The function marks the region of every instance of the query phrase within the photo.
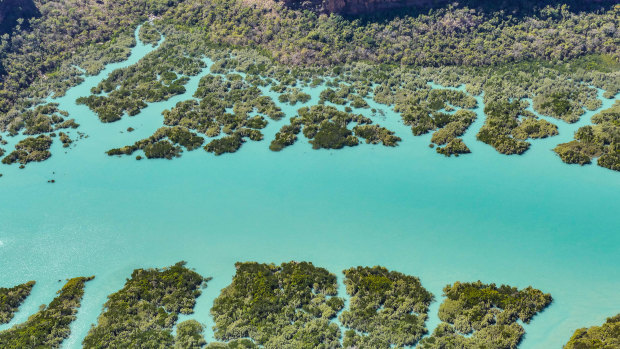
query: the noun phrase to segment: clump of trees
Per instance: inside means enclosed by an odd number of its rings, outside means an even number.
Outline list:
[[[387,348],[410,346],[414,345],[422,336],[428,332],[425,325],[429,306],[433,299],[433,295],[422,286],[420,280],[416,277],[389,270],[383,267],[360,267],[344,270],[346,290],[350,297],[350,307],[341,314],[339,318],[343,325],[350,329],[345,332],[343,347],[376,348]]]
[[[336,276],[323,269],[306,262],[290,262],[277,265],[249,262],[236,264],[236,272],[231,284],[222,290],[220,295],[215,299],[211,312],[215,322],[215,339],[228,341],[244,338],[249,338],[266,348],[332,348],[340,346],[340,330],[336,324],[330,322],[344,306],[343,298],[335,297],[337,293]]]
[[[394,132],[377,125],[370,125],[373,121],[360,114],[340,111],[332,106],[316,105],[309,108],[305,107],[298,110],[298,115],[290,119],[290,124],[282,127],[275,137],[270,146],[271,151],[279,151],[296,142],[298,133],[302,132],[312,145],[314,149],[340,149],[346,146],[355,146],[359,144],[359,137],[367,139],[367,143],[376,144],[380,142],[387,146],[395,146],[401,138],[394,136]],[[353,122],[357,124],[354,128],[355,134],[346,127]]]
[[[608,318],[605,323],[600,326],[593,326],[589,328],[583,328],[576,330],[569,341],[564,347],[564,349],[611,349],[620,347],[620,313],[618,315]]]
[[[69,114],[65,111],[59,109],[57,103],[47,103],[49,104],[39,105],[32,109],[28,109],[12,120],[8,127],[8,131],[10,135],[17,135],[22,129],[26,129],[22,132],[26,135],[35,135],[53,132],[56,130],[68,128],[76,128],[80,125],[76,123],[74,119],[64,120]]]
[[[442,321],[430,337],[423,339],[420,343],[421,348],[428,349],[451,347],[464,348],[478,347],[504,349],[513,349],[518,347],[524,333],[523,327],[518,324],[517,319],[527,323],[539,312],[548,306],[553,301],[551,296],[531,287],[520,290],[506,285],[498,287],[494,284],[484,284],[479,281],[472,283],[465,283],[457,282],[444,288],[444,295],[447,299],[440,305],[439,317]]]
[[[151,22],[146,22],[140,26],[139,33],[139,38],[143,43],[148,44],[155,46],[162,38],[159,32]]]
[[[23,301],[29,296],[31,291],[35,284],[35,281],[31,281],[9,288],[0,288],[0,324],[5,324],[10,322],[14,315],[18,310]]]
[[[614,105],[610,108],[602,111],[591,118],[594,125],[585,126],[578,129],[574,136],[575,140],[565,143],[559,144],[554,150],[565,163],[585,165],[591,163],[592,158],[598,157],[597,164],[602,167],[617,171],[620,171],[620,101],[616,101]]]
[[[283,103],[287,103],[293,106],[297,104],[298,102],[303,104],[308,102],[312,97],[308,94],[303,92],[297,88],[287,88],[286,92],[281,94],[278,98],[279,102]]]
[[[48,135],[41,135],[37,137],[28,137],[18,142],[15,146],[15,150],[7,155],[2,160],[2,164],[12,164],[18,162],[23,165],[24,165],[30,162],[39,162],[48,159],[51,155],[49,150],[53,141]]]
[[[404,123],[411,126],[413,134],[417,136],[436,130],[431,139],[432,144],[446,146],[442,148],[437,148],[437,152],[448,156],[469,153],[469,149],[460,138],[476,119],[476,114],[470,110],[476,107],[477,103],[475,98],[460,90],[444,89],[431,89],[425,86],[421,89],[419,82],[409,80],[407,88],[394,88],[385,83],[375,88],[375,99],[383,103],[394,103],[394,110],[400,113]],[[449,113],[456,107],[462,108],[453,113]]]
[[[104,310],[98,319],[98,324],[90,329],[83,342],[84,348],[122,348],[145,347],[157,348],[166,347],[170,348],[174,347],[177,340],[171,333],[179,314],[192,314],[196,299],[201,293],[201,288],[208,280],[186,267],[184,262],[180,262],[170,267],[161,269],[135,269],[122,289],[108,297],[108,301],[104,305]],[[180,343],[196,345],[201,341],[197,336],[198,328],[194,322],[181,325],[178,339]]]
[[[527,105],[527,101],[514,100],[512,101],[502,100],[486,103],[484,111],[487,117],[477,136],[479,140],[494,147],[499,152],[506,155],[517,154],[521,154],[528,150],[531,144],[525,141],[530,138],[544,138],[550,136],[558,135],[557,126],[546,121],[538,118],[532,113],[526,109]]]
[[[182,151],[182,147],[189,151],[195,150],[204,143],[204,139],[196,134],[181,126],[176,126],[172,127],[164,127],[160,128],[150,137],[139,141],[130,146],[125,146],[121,148],[115,148],[106,152],[109,156],[120,155],[130,155],[139,150],[144,150],[145,156],[150,159],[159,158],[171,159],[175,157],[179,157]]]
[[[8,349],[37,348],[59,348],[64,340],[70,336],[70,325],[76,318],[77,310],[80,306],[84,291],[85,283],[93,279],[95,277],[79,277],[68,280],[67,282],[58,293],[58,295],[47,307],[43,307],[40,311],[29,317],[25,323],[19,324],[7,330],[0,333],[0,347]]]
[[[393,147],[398,145],[398,144],[402,139],[399,137],[394,135],[394,132],[386,128],[379,125],[358,125],[353,128],[354,133],[357,137],[365,139],[367,144],[377,144],[381,143],[385,146],[389,146]]]
[[[108,78],[102,81],[92,89],[92,95],[78,98],[77,103],[86,105],[97,114],[102,122],[113,122],[119,120],[126,114],[130,116],[136,115],[151,102],[164,101],[175,95],[183,94],[187,91],[184,86],[189,80],[188,76],[195,76],[205,67],[205,63],[200,58],[200,54],[185,41],[166,41],[160,48],[148,54],[137,63],[129,67],[113,71]]]

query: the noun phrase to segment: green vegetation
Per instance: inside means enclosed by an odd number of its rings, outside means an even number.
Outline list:
[[[286,93],[281,94],[278,99],[280,103],[287,103],[294,106],[298,103],[307,103],[312,97],[308,94],[307,94],[296,88],[288,88]]]
[[[94,95],[78,98],[77,103],[86,105],[97,114],[102,122],[113,122],[119,120],[125,113],[130,116],[136,115],[147,106],[146,102],[155,102],[164,101],[173,96],[186,93],[185,85],[190,78],[186,77],[196,75],[205,67],[205,63],[199,58],[199,53],[191,49],[189,42],[185,41],[170,43],[166,41],[156,50],[147,55],[137,63],[129,67],[116,70],[91,91]]]
[[[52,139],[49,136],[43,135],[36,137],[28,137],[18,142],[15,147],[14,151],[7,155],[2,160],[2,164],[11,164],[18,162],[23,165],[33,161],[36,162],[44,161],[51,156],[50,149],[52,143]]]
[[[139,7],[135,1],[115,2],[101,2],[97,0],[62,0],[53,2],[45,1],[35,1],[41,16],[29,20],[28,24],[15,29],[11,35],[3,36],[0,46],[0,129],[3,129],[22,112],[31,106],[33,101],[37,102],[51,94],[62,95],[70,86],[74,86],[83,81],[82,73],[76,66],[85,69],[88,75],[94,75],[103,69],[104,64],[121,61],[127,58],[135,43],[133,32],[137,25],[146,20],[148,14],[161,15],[166,9],[179,3],[179,1],[146,0],[141,2]]]
[[[332,348],[340,346],[340,330],[336,324],[330,322],[343,307],[344,303],[342,298],[334,297],[337,292],[336,276],[323,269],[306,262],[288,262],[278,266],[271,264],[248,263],[236,263],[236,272],[231,284],[222,290],[220,295],[216,298],[211,312],[215,322],[215,339],[226,341],[245,338],[249,338],[266,348]]]
[[[31,291],[35,284],[35,281],[30,281],[11,288],[0,288],[0,324],[4,324],[9,323],[24,300],[29,296]]]
[[[391,271],[377,266],[372,268],[366,267],[352,268],[344,271],[347,294],[351,296],[349,309],[344,311],[339,317],[342,324],[351,330],[346,331],[343,346],[347,347],[372,348],[386,348],[410,346],[415,344],[422,336],[428,332],[425,326],[429,305],[433,299],[433,295],[423,288],[418,278]]]
[[[174,346],[176,341],[171,332],[179,314],[192,314],[196,299],[201,293],[200,287],[209,280],[186,268],[184,262],[179,262],[172,267],[161,269],[136,269],[121,290],[109,296],[105,304],[103,313],[99,316],[97,325],[91,328],[83,342],[84,348],[130,348],[137,347],[160,348],[169,348]],[[178,337],[179,345],[186,344],[198,345],[201,339],[197,338],[198,327],[193,323],[179,324],[181,330]]]
[[[161,35],[149,21],[140,26],[139,34],[139,38],[142,42],[146,44],[150,44],[154,46],[161,40]]]
[[[61,344],[70,334],[70,325],[76,318],[77,309],[80,307],[81,300],[83,296],[85,283],[95,277],[80,277],[69,280],[58,293],[58,295],[47,307],[43,307],[40,311],[30,317],[25,323],[17,325],[7,330],[0,333],[0,347],[7,349],[40,348],[59,348]]]
[[[381,143],[385,146],[397,146],[398,142],[402,140],[400,137],[394,136],[394,132],[387,129],[378,125],[361,125],[353,127],[353,130],[356,136],[360,138],[364,138],[366,141],[366,143],[375,144]]]
[[[471,152],[470,150],[464,143],[461,138],[455,138],[449,142],[443,147],[437,147],[436,149],[437,153],[439,153],[449,157],[452,155],[458,156],[461,154],[466,154]]]
[[[531,287],[520,290],[514,287],[503,285],[498,287],[494,284],[483,284],[479,281],[472,283],[463,283],[457,282],[444,288],[444,295],[448,298],[440,305],[439,317],[443,322],[438,326],[430,337],[425,338],[420,341],[420,347],[424,349],[445,348],[484,348],[513,349],[517,347],[521,340],[524,333],[523,328],[515,321],[520,320],[528,324],[533,316],[548,306],[552,300],[551,296]]]
[[[620,347],[620,314],[616,315],[616,316],[608,318],[604,324],[600,326],[595,326],[588,328],[582,328],[575,331],[575,332],[569,341],[564,347],[564,349],[612,349]]]
[[[562,92],[554,91],[554,92],[537,96],[533,101],[533,107],[542,114],[547,115],[573,123],[579,120],[579,119],[584,112],[583,108],[576,102],[572,100],[570,92]]]
[[[620,101],[616,101],[614,105],[610,108],[602,111],[591,118],[594,125],[581,127],[575,134],[575,140],[567,143],[559,144],[554,150],[565,163],[582,165],[591,163],[592,158],[598,157],[597,161],[598,165],[616,171],[620,171]]]
[[[485,123],[480,130],[477,136],[479,140],[494,147],[500,153],[509,155],[514,154],[521,154],[528,150],[530,145],[526,140],[530,138],[543,138],[558,134],[557,126],[538,118],[532,113],[526,110],[527,102],[515,100],[511,102],[503,100],[486,104],[484,111],[487,116]]]
[[[358,137],[366,139],[366,143],[377,144],[381,142],[386,146],[395,146],[401,139],[388,129],[375,125],[370,125],[372,120],[363,116],[341,111],[332,106],[316,105],[311,107],[299,108],[297,116],[290,119],[290,124],[282,127],[275,137],[270,146],[271,151],[279,151],[296,142],[298,132],[303,131],[304,136],[308,138],[314,149],[338,149],[348,146],[355,146],[359,144]],[[355,134],[346,127],[352,122],[358,123],[353,129]]]
[[[70,146],[73,141],[71,139],[66,133],[62,132],[60,132],[59,135],[59,139],[60,139],[62,143],[64,148],[66,148]]]
[[[177,333],[176,338],[174,345],[174,349],[198,349],[202,348],[206,345],[206,341],[202,334],[204,330],[204,326],[198,322],[194,320],[187,320],[178,324],[176,330]]]
[[[267,121],[262,115],[266,116],[273,120],[280,120],[284,115],[279,107],[267,96],[263,96],[260,90],[244,81],[239,75],[229,74],[224,77],[217,75],[207,75],[200,80],[199,86],[194,96],[200,101],[192,100],[180,102],[171,110],[164,111],[164,123],[171,126],[180,125],[203,134],[208,137],[218,137],[222,131],[226,136],[211,140],[203,149],[218,155],[236,152],[247,138],[254,141],[259,141],[263,139],[263,134],[259,131],[267,125]],[[227,112],[232,109],[232,113]],[[251,115],[255,113],[260,115]]]
[[[62,111],[58,109],[58,104],[52,103],[40,105],[33,109],[26,110],[14,119],[8,127],[9,134],[14,135],[19,134],[17,133],[25,127],[24,134],[27,135],[35,135],[53,132],[55,130],[67,128],[76,128],[79,126],[73,119],[65,120],[68,115],[67,111]]]
[[[201,137],[183,127],[176,126],[174,127],[163,127],[157,130],[151,137],[138,141],[133,145],[120,148],[115,148],[106,152],[109,156],[120,155],[130,155],[139,150],[144,150],[145,156],[150,159],[157,158],[171,159],[175,157],[179,157],[182,150],[181,146],[190,151],[200,147],[205,139]]]
[[[50,94],[60,96],[69,88],[83,81],[82,74],[91,75],[101,71],[103,64],[124,60],[135,43],[133,31],[140,23],[139,39],[153,45],[166,36],[160,46],[137,63],[115,71],[92,90],[92,95],[78,99],[107,123],[137,114],[150,102],[163,101],[185,92],[185,83],[206,68],[205,58],[212,60],[211,75],[204,78],[195,97],[166,112],[165,126],[181,126],[211,138],[204,149],[217,154],[237,151],[247,139],[261,141],[264,116],[277,120],[285,116],[272,100],[261,93],[260,87],[277,91],[279,103],[307,103],[310,97],[301,89],[326,84],[320,95],[320,104],[337,104],[352,112],[354,108],[369,108],[369,100],[389,106],[399,113],[415,135],[432,132],[436,151],[447,156],[470,152],[461,137],[476,117],[463,112],[476,106],[475,96],[483,93],[487,121],[478,137],[504,154],[521,154],[529,148],[527,139],[557,135],[556,127],[521,108],[509,108],[506,104],[532,99],[535,111],[573,123],[587,110],[595,110],[600,104],[595,87],[605,90],[604,97],[611,98],[620,91],[620,44],[616,31],[620,5],[582,5],[574,0],[510,12],[475,2],[421,11],[414,10],[360,18],[326,15],[290,8],[279,2],[216,0],[205,3],[199,0],[132,0],[121,3],[63,0],[37,3],[42,14],[0,41],[0,130],[33,134],[47,133],[61,127],[78,127],[64,116],[36,112]],[[337,149],[359,143],[359,135],[343,125],[329,123],[309,127],[314,148]],[[583,144],[567,146],[562,152],[569,161],[581,163],[597,155],[601,166],[615,169],[618,162],[617,147],[610,147],[605,155],[588,147]],[[269,147],[276,152],[295,142],[300,131],[309,125],[291,123],[280,131]],[[358,128],[371,144],[395,145],[398,138],[374,126]],[[171,158],[180,154],[180,149],[173,141],[161,139],[147,147],[151,156]],[[463,90],[429,88],[431,82],[447,87],[464,86]]]

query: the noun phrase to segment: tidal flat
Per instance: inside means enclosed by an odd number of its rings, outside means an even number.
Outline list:
[[[115,69],[135,63],[154,47],[138,44],[128,61],[111,65],[55,101],[73,118],[88,137],[79,137],[76,130],[66,130],[77,142],[66,150],[59,140],[51,144],[52,157],[42,163],[32,162],[25,171],[14,166],[2,166],[0,182],[0,263],[3,267],[2,288],[37,280],[37,285],[10,323],[0,329],[24,322],[42,304],[49,304],[62,284],[57,281],[84,275],[97,275],[88,283],[69,338],[62,343],[64,348],[78,348],[99,314],[107,296],[121,289],[132,269],[167,266],[184,259],[202,275],[214,277],[198,300],[192,318],[206,324],[206,340],[213,342],[211,305],[235,273],[234,264],[241,259],[275,263],[304,259],[334,272],[356,265],[381,265],[419,278],[426,289],[438,296],[446,285],[461,280],[512,285],[521,289],[530,285],[553,294],[554,302],[530,324],[524,324],[526,334],[520,348],[558,347],[565,343],[577,328],[602,324],[620,302],[617,247],[620,243],[617,220],[620,204],[620,179],[616,172],[595,166],[564,165],[551,149],[573,139],[573,133],[597,112],[587,110],[578,124],[546,119],[558,125],[559,136],[530,141],[532,146],[522,156],[505,156],[475,138],[485,121],[483,98],[477,95],[476,119],[461,137],[473,154],[456,159],[443,157],[428,147],[432,134],[414,137],[398,115],[383,105],[370,101],[366,116],[403,139],[396,148],[367,144],[335,150],[314,150],[305,137],[280,152],[269,151],[269,141],[299,108],[319,102],[319,89],[303,89],[312,99],[292,106],[276,100],[286,117],[263,128],[264,141],[244,143],[240,152],[217,157],[200,150],[185,152],[181,158],[172,160],[135,161],[133,157],[108,157],[105,151],[151,137],[162,125],[162,112],[193,96],[204,73],[188,78],[185,94],[147,105],[138,115],[104,125],[88,107],[74,103]],[[440,322],[437,313],[442,297],[430,304],[428,327],[431,334]],[[21,138],[5,137],[8,151]],[[339,294],[345,294],[343,279],[338,274]],[[614,100],[604,99],[602,109],[610,108]],[[373,116],[370,108],[381,112]]]

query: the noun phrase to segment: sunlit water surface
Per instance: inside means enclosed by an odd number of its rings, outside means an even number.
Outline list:
[[[107,295],[120,289],[134,268],[167,266],[184,259],[203,276],[213,276],[191,316],[207,325],[206,338],[211,341],[213,321],[208,313],[214,298],[232,279],[235,261],[280,262],[306,259],[337,274],[342,284],[342,269],[359,265],[379,265],[420,277],[424,286],[436,295],[428,324],[431,330],[439,323],[437,316],[443,286],[458,280],[504,283],[520,287],[531,285],[553,295],[554,303],[527,325],[522,348],[560,348],[576,328],[598,324],[620,311],[620,174],[594,166],[566,166],[550,149],[569,140],[578,127],[589,123],[592,112],[587,113],[577,125],[549,119],[560,127],[560,136],[536,141],[524,156],[504,156],[474,138],[484,121],[480,96],[479,118],[463,138],[473,154],[448,159],[428,147],[430,135],[415,138],[388,107],[370,104],[385,111],[385,117],[375,117],[374,121],[395,131],[403,140],[397,148],[367,145],[335,151],[314,151],[305,139],[277,154],[268,150],[268,143],[300,105],[284,107],[288,117],[267,127],[264,142],[247,142],[238,153],[216,157],[201,150],[184,153],[181,159],[136,161],[133,157],[107,157],[103,152],[149,136],[163,123],[161,112],[192,96],[203,73],[189,81],[186,94],[150,106],[137,116],[103,125],[88,108],[74,103],[113,70],[134,63],[154,48],[138,44],[128,61],[111,65],[97,77],[91,77],[56,102],[82,125],[79,130],[88,134],[67,151],[55,140],[52,159],[20,170],[15,166],[0,166],[0,278],[0,287],[36,280],[37,284],[13,321],[0,330],[24,321],[43,304],[48,304],[67,277],[96,275],[87,285],[83,303],[64,348],[77,348],[100,312]],[[306,90],[314,97],[308,105],[317,103],[319,90]],[[6,150],[21,137],[4,137],[11,142]],[[131,126],[137,130],[131,133],[124,131]],[[604,109],[614,101],[604,100]]]

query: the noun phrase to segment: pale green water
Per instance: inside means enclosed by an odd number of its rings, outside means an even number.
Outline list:
[[[136,62],[151,49],[138,45],[129,61],[111,66],[58,100],[90,137],[79,141],[66,155],[56,140],[52,159],[20,170],[15,166],[1,166],[0,191],[0,286],[10,286],[30,280],[39,282],[12,323],[2,329],[25,320],[41,304],[49,302],[62,284],[58,280],[76,276],[97,275],[89,284],[71,336],[63,347],[76,349],[100,311],[107,295],[119,289],[135,267],[164,267],[184,259],[202,275],[213,277],[191,317],[208,324],[207,339],[212,336],[209,308],[220,290],[230,282],[236,261],[280,262],[306,259],[335,273],[352,266],[377,264],[420,277],[424,286],[438,297],[431,309],[430,329],[439,322],[436,316],[443,286],[456,280],[504,283],[520,287],[533,286],[553,295],[555,303],[526,326],[526,336],[520,348],[560,348],[576,328],[598,324],[620,311],[620,174],[594,166],[581,167],[564,165],[551,150],[556,144],[570,140],[575,129],[588,122],[592,112],[585,115],[579,125],[569,125],[553,120],[560,128],[560,136],[533,142],[532,148],[523,156],[504,156],[474,138],[483,121],[482,106],[477,110],[480,117],[463,138],[474,154],[448,159],[428,148],[430,135],[415,138],[394,113],[386,112],[386,119],[377,122],[396,131],[403,140],[398,148],[365,145],[336,151],[315,151],[303,140],[279,153],[268,151],[268,142],[300,105],[285,108],[287,119],[268,125],[263,142],[247,142],[238,153],[216,157],[198,149],[172,161],[135,161],[133,157],[111,158],[103,152],[151,135],[161,124],[161,112],[192,96],[200,77],[191,78],[186,95],[151,105],[137,116],[111,124],[101,124],[87,108],[73,102],[114,69]],[[316,103],[319,94],[315,89],[311,103]],[[121,132],[131,125],[136,132]]]

